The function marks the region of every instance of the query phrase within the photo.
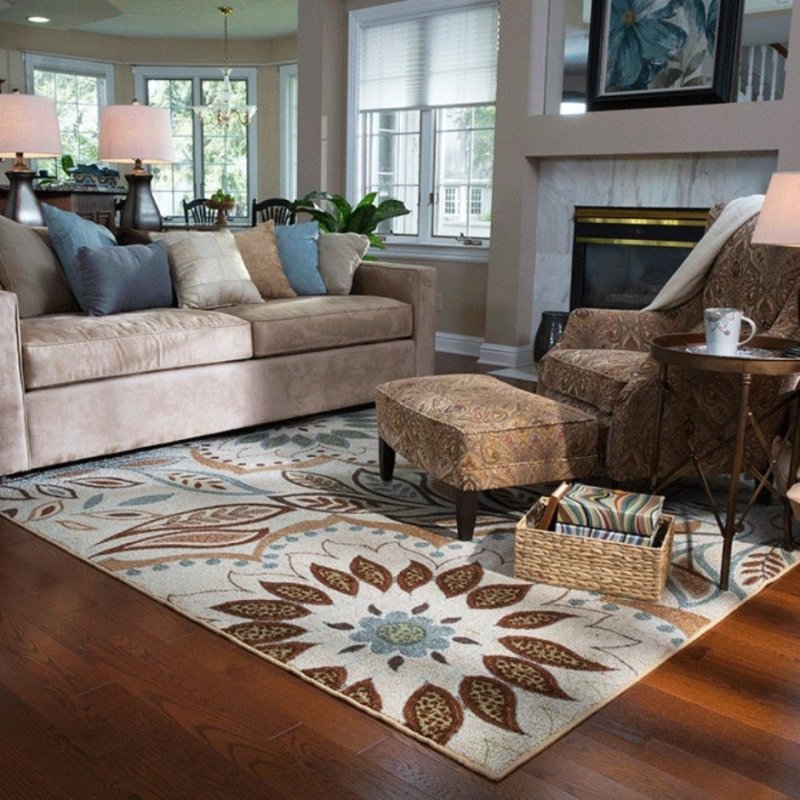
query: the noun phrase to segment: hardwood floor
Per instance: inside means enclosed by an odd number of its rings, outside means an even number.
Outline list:
[[[262,660],[9,522],[0,521],[0,799],[98,798],[237,798],[412,798],[461,799],[672,798],[800,798],[800,569],[794,570],[500,783],[488,781],[380,722]]]

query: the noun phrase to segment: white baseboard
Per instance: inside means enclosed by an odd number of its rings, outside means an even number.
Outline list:
[[[486,344],[483,338],[442,332],[436,332],[435,337],[435,348],[437,352],[449,353],[478,358],[480,364],[510,368],[528,366],[533,364],[533,357],[532,346],[515,347],[491,344]]]
[[[516,347],[494,344],[483,342],[480,348],[479,359],[479,363],[487,365],[493,365],[511,368],[529,365],[533,363],[533,350],[531,345]]]
[[[435,333],[435,348],[437,352],[451,353],[461,355],[478,358],[479,357],[483,340],[479,337],[468,336],[441,332]]]

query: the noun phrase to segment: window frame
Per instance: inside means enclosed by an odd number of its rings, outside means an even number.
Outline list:
[[[280,190],[283,197],[291,200],[297,198],[297,170],[298,152],[297,143],[298,123],[297,114],[298,110],[297,79],[298,72],[297,63],[280,65],[279,69],[280,121]]]
[[[350,67],[348,71],[346,169],[346,188],[348,196],[355,198],[360,191],[361,156],[359,134],[362,113],[359,107],[359,91],[360,81],[359,68],[363,29],[369,26],[440,14],[452,10],[489,5],[489,0],[405,0],[405,2],[351,10],[348,15],[348,55]],[[433,194],[435,190],[435,108],[416,108],[420,113],[420,187],[418,232],[416,236],[402,235],[386,237],[388,255],[434,256],[442,260],[486,262],[491,242],[489,237],[462,242],[450,237],[433,236],[434,216]]]
[[[193,98],[202,98],[201,85],[204,80],[222,80],[221,67],[137,65],[133,67],[135,97],[146,98],[146,80],[192,80]],[[248,157],[247,180],[247,216],[249,219],[249,208],[257,186],[258,136],[258,115],[256,112],[247,127],[247,145]],[[194,114],[192,128],[195,143],[193,165],[194,197],[200,197],[201,185],[198,177],[203,175],[201,120]],[[232,69],[231,80],[245,80],[247,88],[247,103],[255,104],[257,93],[257,68],[237,66]]]
[[[34,73],[36,69],[68,75],[78,75],[88,77],[104,79],[105,93],[104,99],[98,101],[98,116],[101,107],[114,104],[114,65],[108,62],[51,55],[26,51],[22,53],[25,72],[25,85],[27,93],[34,94]],[[58,158],[56,158],[56,177],[59,178],[61,169]],[[38,169],[38,161],[47,161],[51,159],[35,159],[31,166]]]

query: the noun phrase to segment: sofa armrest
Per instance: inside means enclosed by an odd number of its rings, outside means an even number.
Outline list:
[[[17,295],[11,292],[0,291],[0,476],[29,469],[29,453],[26,426],[21,358]]]
[[[355,272],[352,290],[353,294],[380,296],[394,299],[410,304],[413,310],[413,338],[416,348],[416,375],[424,375],[433,374],[435,367],[435,317],[436,271],[433,267],[405,265],[378,261],[362,261]]]

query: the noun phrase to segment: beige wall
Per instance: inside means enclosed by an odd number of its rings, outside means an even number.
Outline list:
[[[76,32],[50,31],[26,26],[0,25],[0,78],[6,79],[5,92],[15,88],[26,90],[23,51],[101,61],[114,65],[114,102],[120,104],[131,102],[134,98],[133,65],[221,65],[222,47],[220,40],[154,39],[139,39],[103,36]],[[257,67],[257,90],[258,158],[255,197],[262,198],[279,194],[280,180],[280,121],[279,68],[281,64],[294,62],[297,58],[297,39],[293,36],[273,39],[229,41],[229,60],[232,67],[239,65]]]
[[[633,154],[643,157],[701,153],[777,153],[779,169],[800,169],[800,54],[788,62],[784,100],[768,103],[598,112],[575,118],[544,114],[546,94],[560,96],[560,68],[557,52],[564,42],[550,40],[547,26],[563,18],[563,0],[515,0],[502,3],[500,40],[492,243],[488,266],[436,263],[444,307],[438,314],[439,331],[483,337],[485,351],[505,351],[505,358],[523,360],[530,349],[536,243],[535,223],[539,192],[538,173],[541,160]],[[322,110],[338,106],[337,126],[347,103],[346,64],[325,62],[323,26],[331,21],[342,52],[346,49],[346,11],[379,4],[378,0],[299,0],[302,43],[304,36],[310,47],[300,52],[301,75],[316,74],[318,82],[313,95],[301,77],[300,98],[308,128],[302,131],[301,161],[305,152],[314,152],[314,163],[307,179],[343,190],[344,142],[338,151],[326,141],[324,162],[316,153],[324,139],[318,119]],[[791,40],[800,43],[800,14],[793,15]],[[485,301],[475,300],[475,289],[486,285]]]

